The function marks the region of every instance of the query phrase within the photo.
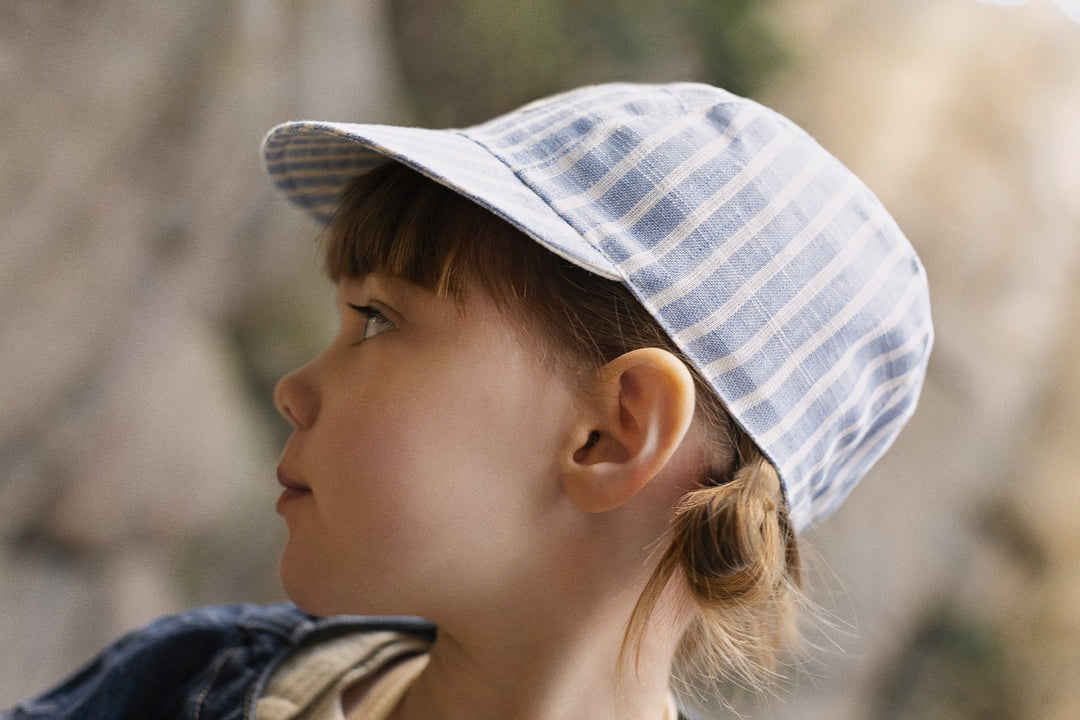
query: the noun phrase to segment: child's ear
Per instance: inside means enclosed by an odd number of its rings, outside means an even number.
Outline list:
[[[586,512],[603,512],[614,509],[631,498],[663,469],[680,445],[692,422],[695,405],[695,383],[685,364],[670,352],[657,348],[643,348],[626,353],[595,371],[592,383],[587,383],[581,397],[581,409],[565,458],[563,486],[568,498]]]

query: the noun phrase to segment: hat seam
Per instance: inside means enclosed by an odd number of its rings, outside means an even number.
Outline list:
[[[545,194],[538,191],[536,187],[524,177],[520,171],[516,169],[500,155],[485,143],[461,130],[452,130],[452,132],[469,140],[481,148],[513,174],[516,179],[536,197],[586,244],[603,256],[610,266],[613,274],[617,274],[619,280],[626,283],[628,279],[611,257],[601,246],[588,243],[581,229],[569,220],[564,213],[556,208],[552,200]]]

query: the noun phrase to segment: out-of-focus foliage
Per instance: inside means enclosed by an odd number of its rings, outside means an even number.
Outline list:
[[[752,95],[783,61],[782,43],[764,15],[765,5],[748,0],[675,0],[646,4],[631,0],[555,0],[540,3],[528,0],[389,0],[391,24],[399,59],[417,116],[424,124],[461,125],[481,121],[541,96],[586,84],[620,80],[649,81],[700,80],[746,95]]]

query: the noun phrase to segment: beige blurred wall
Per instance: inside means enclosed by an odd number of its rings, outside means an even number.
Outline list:
[[[1080,29],[1047,1],[1020,8],[998,8],[961,0],[889,2],[787,0],[776,6],[802,60],[764,99],[808,128],[873,187],[906,230],[928,268],[937,337],[921,407],[897,444],[836,515],[807,538],[821,556],[815,596],[841,620],[819,663],[796,675],[794,695],[788,703],[775,703],[775,718],[1079,718],[1080,634],[1080,485],[1075,462],[1080,445],[1078,364],[1080,310]],[[982,707],[970,688],[985,691],[994,707]],[[990,643],[985,657],[971,657],[980,643]]]

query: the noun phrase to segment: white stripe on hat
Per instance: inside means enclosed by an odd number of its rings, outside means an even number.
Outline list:
[[[796,349],[790,353],[783,364],[767,381],[759,382],[755,390],[733,401],[731,408],[735,414],[740,415],[771,397],[790,375],[805,362],[812,353],[843,330],[849,321],[865,308],[876,301],[880,302],[879,291],[896,264],[908,257],[902,246],[897,245],[882,261],[874,274],[840,312],[834,315]],[[913,280],[909,282],[903,299],[897,303],[894,313],[900,310],[906,310],[906,305],[914,301],[919,289],[919,284]],[[859,340],[869,342],[868,338],[876,337],[883,322],[870,328]],[[708,377],[715,377],[713,366],[720,363],[716,361],[705,368]]]
[[[817,461],[811,469],[801,469],[798,475],[804,483],[811,483],[815,473],[828,466],[830,474],[837,474],[837,468],[841,463],[834,459],[839,449],[862,442],[858,433],[851,432],[853,428],[865,427],[868,412],[877,417],[883,417],[887,408],[874,407],[874,403],[885,391],[875,386],[870,396],[855,397],[857,404],[862,404],[864,409],[859,419],[841,430],[832,428],[831,424],[837,416],[831,412],[829,421],[811,420],[816,432],[828,427],[832,440],[827,450],[821,450],[817,444],[808,442],[799,446],[799,459],[787,459],[787,453],[791,449],[785,450],[785,467],[796,467],[806,454],[820,455]],[[810,430],[802,408],[797,412],[792,410],[768,432],[778,437],[796,430],[803,432]],[[917,365],[900,376],[901,382],[897,383],[892,379],[882,384],[889,385],[889,389],[897,387],[908,387],[904,379],[917,383],[921,382],[921,374]],[[903,315],[910,309],[917,297],[917,293],[908,292],[899,314]],[[908,347],[905,353],[881,353],[893,361],[913,351],[922,343],[916,342],[914,347]],[[856,353],[851,353],[835,363],[834,367],[845,368]],[[860,343],[860,349],[883,334],[874,332],[869,339]],[[918,339],[925,342],[927,335],[919,333]],[[870,362],[876,362],[879,356]],[[898,320],[894,325],[900,325]],[[764,447],[770,447],[763,442]]]
[[[782,307],[771,315],[772,323],[762,325],[752,337],[726,355],[719,358],[709,366],[713,375],[720,375],[733,369],[746,359],[758,353],[776,334],[790,320],[807,306],[817,294],[850,265],[853,260],[860,252],[864,243],[873,237],[880,228],[879,220],[885,220],[880,212],[874,216],[867,219],[851,237],[842,250],[805,286]],[[684,340],[680,334],[675,337],[679,342],[688,344],[691,340]]]
[[[793,198],[799,195],[829,163],[829,158],[818,157],[812,162],[804,166],[756,215],[745,222],[737,232],[714,247],[709,256],[703,259],[686,274],[667,287],[645,299],[648,305],[659,310],[676,301],[703,283],[728,262],[731,257],[747,243],[754,239],[767,225],[788,208]],[[711,196],[705,203],[690,213],[663,244],[668,245],[675,239],[683,240],[704,223],[707,218],[719,209]],[[724,203],[730,198],[724,197]],[[659,261],[658,255],[653,261]]]
[[[893,392],[890,402],[875,413],[875,417],[884,417],[895,408],[902,405],[902,411],[898,413],[888,422],[875,428],[869,435],[864,432],[869,428],[861,428],[854,422],[834,435],[833,444],[843,442],[845,452],[828,454],[811,468],[803,473],[804,481],[795,496],[803,496],[807,493],[811,493],[811,506],[810,515],[817,515],[820,511],[832,509],[837,503],[837,499],[846,495],[876,457],[867,462],[867,454],[875,451],[878,445],[896,435],[915,410],[917,394],[913,392],[921,383],[921,373],[913,371],[898,379],[904,381],[894,384],[890,381]],[[833,479],[824,486],[819,482],[821,474],[825,469]]]
[[[891,401],[874,415],[879,418],[885,417],[892,409],[902,405],[903,410],[888,422],[876,428],[870,434],[866,434],[867,427],[858,428],[854,423],[845,428],[845,432],[853,437],[853,441],[846,444],[846,455],[840,457],[828,466],[833,470],[851,475],[850,468],[858,468],[857,474],[861,476],[866,456],[881,439],[897,432],[915,410],[916,398],[913,393],[894,392]],[[915,388],[921,381],[920,373],[912,372],[904,377],[911,382],[903,383],[896,389]],[[814,477],[821,468],[815,467],[807,477]],[[864,432],[854,432],[857,428]],[[825,463],[820,463],[822,467],[826,467]]]
[[[665,255],[680,244],[709,217],[731,200],[733,196],[749,184],[790,142],[790,137],[777,135],[740,172],[715,191],[685,217],[673,231],[650,247],[629,257],[618,265],[619,271],[628,276],[644,266],[660,261]],[[661,200],[668,196],[677,184],[686,180],[700,163],[688,168],[685,163],[663,179],[625,216],[616,223],[607,223],[595,229],[589,235],[608,236],[623,232],[639,220]],[[728,138],[722,137],[711,143],[713,152],[718,152],[732,141]],[[602,237],[589,238],[590,242],[595,245],[599,243]]]
[[[630,171],[639,166],[643,159],[666,141],[692,125],[701,122],[708,109],[704,108],[701,112],[688,113],[681,119],[671,123],[660,131],[645,137],[602,177],[580,194],[559,199],[556,204],[559,212],[566,213],[592,203],[607,192]],[[687,178],[695,170],[713,158],[762,112],[754,106],[746,106],[726,127],[719,142],[708,145],[690,157],[674,171]],[[596,236],[598,232],[603,233],[601,226],[586,233],[586,240],[595,246],[601,241]],[[665,182],[679,182],[665,178]],[[560,160],[560,170],[565,168]]]
[[[491,139],[502,152],[509,152],[526,145],[532,146],[543,142],[581,120],[583,115],[592,114],[599,115],[624,103],[628,95],[627,87],[620,85],[613,85],[613,92],[600,94],[591,100],[587,106],[578,107],[579,112],[569,112],[567,106],[552,102],[542,113],[533,109],[549,104],[545,102],[531,103],[515,112],[508,124],[506,117],[496,118],[478,127],[481,135]],[[515,133],[544,124],[544,133],[526,132],[516,141],[509,142],[505,139]],[[549,126],[545,123],[551,118],[564,113],[565,117],[560,121]]]
[[[832,222],[857,191],[859,186],[849,182],[842,190],[833,195],[813,220],[798,233],[793,240],[750,277],[717,308],[712,314],[679,332],[674,340],[684,346],[713,331],[725,322],[785,266],[794,258]],[[841,251],[841,256],[851,254],[846,245]],[[819,285],[819,271],[811,285]],[[825,268],[835,264],[843,266],[834,259]],[[805,286],[800,293],[807,291]]]
[[[836,433],[830,427],[858,404],[865,408],[852,426],[861,425],[879,397],[901,382],[910,382],[912,373],[907,373],[878,386],[868,397],[863,395],[878,368],[922,348],[929,330],[929,324],[924,322],[903,344],[886,353],[882,353],[866,364],[844,402],[836,407],[826,418],[814,421],[817,427],[792,454],[788,461],[791,465],[800,463],[807,453],[827,434],[835,434],[834,442],[838,442],[848,431]],[[820,393],[850,368],[850,362],[854,354],[866,346],[866,341],[854,347],[832,366],[829,372],[819,378],[813,389]],[[807,394],[787,412],[789,416],[802,415],[816,402],[819,396]],[[760,435],[760,443],[767,445],[776,441],[787,431],[779,424]],[[904,319],[902,314],[896,318],[897,324]],[[889,328],[881,330],[883,334],[889,332]]]

